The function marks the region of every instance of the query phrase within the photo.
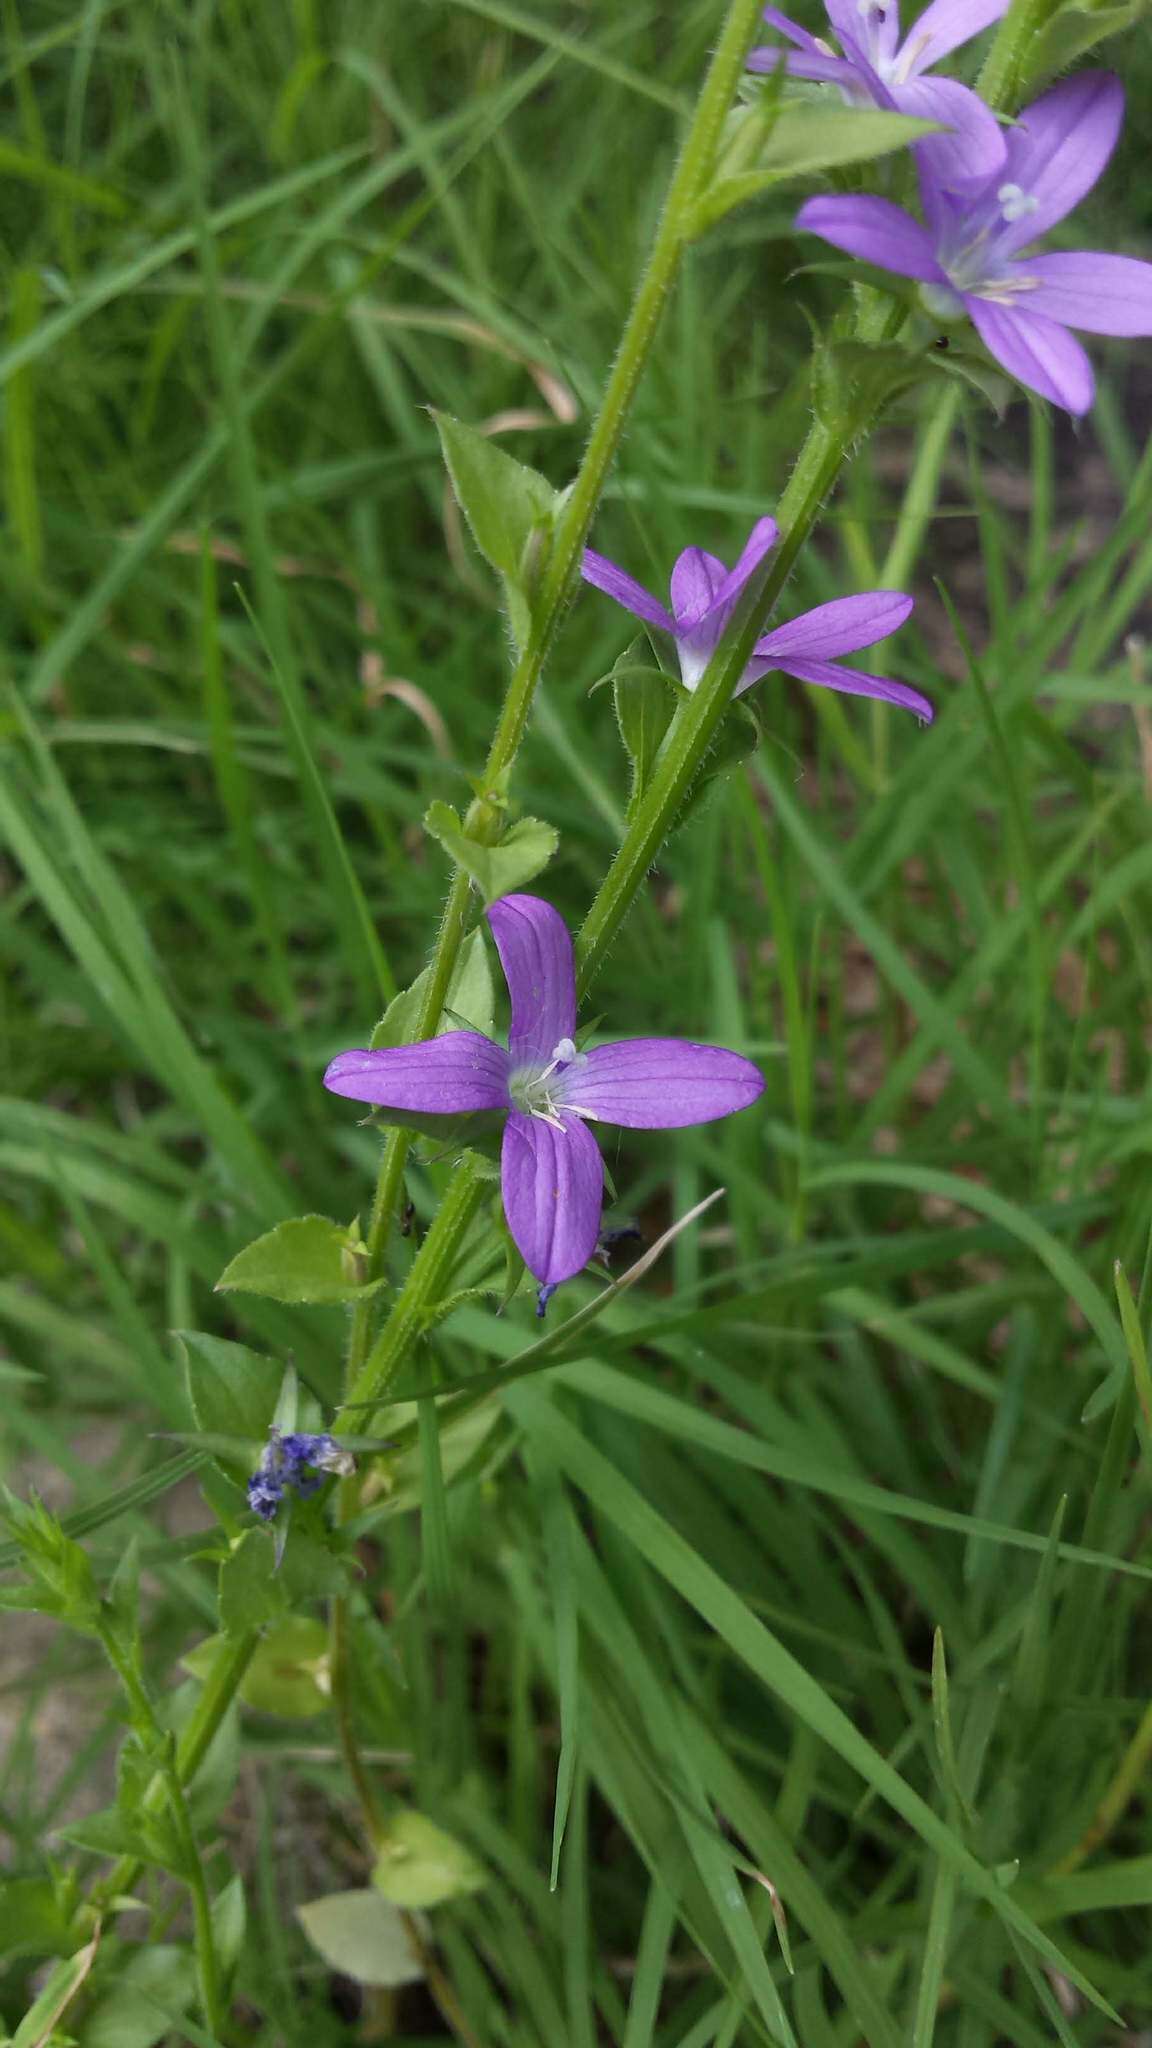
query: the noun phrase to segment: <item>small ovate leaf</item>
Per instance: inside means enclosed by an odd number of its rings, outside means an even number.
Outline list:
[[[553,530],[558,494],[540,473],[508,454],[487,435],[448,414],[432,410],[452,488],[483,557],[517,590],[530,590],[540,569],[542,555]]]
[[[435,1035],[465,1027],[491,1037],[495,1018],[495,991],[490,959],[483,932],[478,928],[465,940],[461,948]],[[395,997],[369,1039],[369,1050],[387,1049],[409,1042],[416,1025],[432,969],[426,967],[410,986]]]
[[[330,1703],[330,1669],[328,1631],[320,1619],[295,1614],[269,1627],[252,1657],[239,1688],[240,1701],[253,1710],[287,1720],[309,1719],[326,1711]],[[195,1678],[206,1679],[215,1666],[224,1637],[217,1635],[205,1639],[186,1653],[181,1663]]]
[[[650,666],[637,665],[634,648],[630,648],[616,665],[612,676],[614,705],[621,738],[631,767],[632,781],[629,799],[630,811],[639,802],[647,787],[656,758],[676,709],[676,689],[663,672]]]
[[[781,184],[825,170],[867,161],[904,147],[938,131],[939,124],[876,108],[819,107],[807,102],[782,106],[759,148],[754,166],[736,173],[718,177],[704,193],[692,214],[691,230],[697,236],[736,207]]]
[[[481,1889],[487,1880],[481,1865],[465,1846],[418,1811],[407,1809],[393,1817],[382,1840],[372,1875],[373,1886],[386,1899],[405,1910],[426,1909]]]
[[[234,1971],[243,1947],[247,1921],[246,1904],[243,1876],[238,1872],[222,1889],[211,1904],[211,1920],[217,1957],[222,1970],[229,1975]]]
[[[176,1331],[176,1337],[184,1356],[188,1397],[196,1426],[209,1435],[263,1442],[273,1419],[282,1378],[280,1362],[233,1342],[197,1331]],[[250,1467],[242,1458],[217,1458],[226,1476],[247,1478]]]
[[[520,890],[546,866],[557,850],[560,838],[554,826],[527,816],[511,826],[496,845],[484,845],[464,830],[461,820],[453,808],[439,800],[430,806],[424,818],[425,829],[444,847],[456,864],[470,875],[488,905],[505,895]]]
[[[355,1302],[377,1291],[385,1281],[365,1282],[361,1276],[363,1251],[353,1231],[320,1215],[310,1215],[286,1220],[244,1248],[232,1260],[216,1284],[217,1291],[235,1290],[266,1296],[284,1303],[321,1305]]]
[[[330,1968],[360,1984],[395,1989],[419,1981],[425,1973],[412,1951],[399,1908],[389,1904],[376,1890],[359,1889],[327,1895],[297,1908],[297,1915],[305,1935]]]

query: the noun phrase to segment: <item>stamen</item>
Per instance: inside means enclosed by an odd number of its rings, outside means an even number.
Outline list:
[[[1026,193],[1020,185],[1013,182],[1007,182],[997,190],[997,198],[1004,219],[1007,223],[1012,224],[1036,211],[1039,205],[1039,200],[1034,194]]]

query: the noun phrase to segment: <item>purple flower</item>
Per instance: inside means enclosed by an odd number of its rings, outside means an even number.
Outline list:
[[[626,1040],[580,1052],[575,1045],[576,993],[571,939],[559,914],[542,899],[515,893],[495,902],[487,913],[510,993],[511,1021],[508,1051],[474,1030],[456,1030],[417,1044],[375,1051],[353,1050],[336,1056],[323,1080],[334,1093],[395,1110],[455,1116],[481,1111],[505,1113],[501,1169],[503,1201],[510,1232],[531,1273],[547,1287],[578,1274],[596,1249],[603,1201],[603,1166],[588,1124],[601,1121],[627,1128],[676,1128],[714,1120],[750,1105],[764,1089],[758,1068],[732,1051],[664,1037]]]
[[[270,1522],[274,1519],[283,1501],[284,1489],[283,1481],[274,1474],[261,1469],[250,1477],[247,1484],[247,1496],[249,1507],[261,1520]]]
[[[774,7],[765,8],[763,17],[795,46],[791,51],[765,46],[750,53],[749,69],[766,73],[782,65],[791,76],[837,86],[850,104],[874,106],[942,124],[948,132],[924,139],[918,147],[922,158],[946,187],[963,186],[991,175],[1005,163],[1005,139],[993,114],[975,93],[954,80],[923,77],[924,72],[1003,14],[1008,0],[932,0],[901,44],[898,0],[826,0],[828,17],[842,47],[842,57]]]
[[[1018,382],[1078,416],[1089,410],[1095,394],[1090,359],[1068,330],[1128,337],[1152,334],[1152,264],[1105,253],[1022,254],[1029,244],[1066,216],[1101,176],[1118,139],[1123,115],[1123,89],[1108,73],[1089,71],[1055,86],[1024,112],[1010,135],[1003,170],[961,201],[925,174],[922,187],[927,227],[882,197],[819,197],[805,202],[796,222],[843,250],[921,283],[923,300],[936,317],[967,313],[990,353]]]
[[[248,1504],[260,1519],[271,1523],[275,1518],[288,1490],[302,1499],[314,1494],[329,1474],[347,1475],[355,1469],[353,1456],[328,1433],[282,1432],[272,1427],[257,1470],[247,1483]]]
[[[759,640],[734,694],[741,694],[775,668],[799,680],[900,705],[929,723],[934,708],[918,691],[884,678],[834,665],[830,658],[871,646],[901,626],[913,609],[913,599],[897,592],[879,591],[833,600],[775,628]],[[682,552],[673,567],[670,583],[671,613],[618,566],[591,550],[585,550],[581,575],[635,616],[673,637],[685,688],[695,690],[722,637],[744,586],[778,537],[775,520],[763,517],[756,523],[735,567],[730,571],[714,556],[695,546]]]

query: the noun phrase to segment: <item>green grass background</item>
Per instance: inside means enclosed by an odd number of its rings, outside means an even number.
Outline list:
[[[654,1231],[719,1185],[727,1197],[569,1363],[490,1402],[481,1444],[443,1439],[448,1495],[380,1524],[364,1731],[390,1787],[468,1840],[491,1873],[485,1891],[434,1916],[443,1965],[477,2042],[538,2048],[1118,2044],[1152,2025],[1147,1430],[1112,1285],[1117,1260],[1139,1294],[1149,1245],[1152,701],[1140,633],[1152,588],[1152,376],[1141,344],[1099,345],[1100,404],[1079,429],[1017,400],[1002,422],[973,402],[944,439],[935,395],[907,404],[850,472],[787,592],[795,608],[891,579],[922,599],[888,661],[939,705],[934,727],[773,678],[759,694],[766,743],[668,851],[595,990],[611,1029],[714,1036],[763,1062],[763,1105],[730,1125],[609,1143],[621,1210]],[[448,873],[419,822],[430,798],[466,799],[501,701],[506,643],[492,582],[447,504],[429,406],[482,422],[560,485],[572,472],[719,13],[716,6],[454,0],[18,6],[3,7],[4,700],[0,704],[0,1311],[6,1459],[66,1474],[103,1571],[137,1528],[155,1588],[148,1649],[159,1686],[213,1620],[210,1579],[143,1486],[113,1520],[100,1503],[163,1463],[148,1432],[187,1424],[171,1328],[210,1328],[286,1354],[334,1393],[343,1327],[337,1311],[223,1306],[210,1290],[231,1254],[280,1215],[367,1209],[377,1145],[318,1078],[424,963]],[[691,540],[728,555],[779,494],[806,421],[807,320],[837,303],[781,195],[736,215],[686,262],[594,538],[655,588]],[[246,1719],[240,1860],[254,1926],[238,1983],[253,2043],[345,2043],[358,2022],[293,1921],[300,1900],[364,1875],[328,1730]],[[627,782],[604,676],[628,631],[606,599],[583,595],[556,649],[517,775],[516,796],[564,835],[543,889],[576,921],[616,845]],[[114,1735],[104,1718],[54,1777],[35,1747],[45,1698],[89,1674],[84,1647],[59,1639],[5,1685],[20,1724],[0,1789],[4,1858],[29,1873]],[[1143,31],[1115,47],[1134,109],[1124,148],[1070,241],[1151,254],[1152,65]],[[537,1331],[523,1304],[503,1323],[468,1307],[442,1333],[446,1374],[513,1356]],[[375,2014],[382,2041],[441,2037],[421,1993]],[[21,1959],[0,1975],[0,2009],[15,2028],[28,1980]],[[413,1182],[426,1213],[443,1172]]]

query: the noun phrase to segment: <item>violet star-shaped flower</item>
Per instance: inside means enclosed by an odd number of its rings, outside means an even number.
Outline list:
[[[337,1055],[324,1074],[326,1088],[359,1102],[450,1117],[480,1111],[505,1113],[501,1168],[503,1203],[510,1232],[529,1270],[547,1287],[577,1275],[596,1250],[603,1202],[603,1165],[589,1122],[602,1122],[632,1129],[676,1128],[707,1122],[749,1106],[765,1086],[758,1068],[735,1052],[672,1038],[632,1038],[578,1052],[575,1042],[576,998],[572,943],[563,920],[547,902],[516,893],[498,900],[487,913],[512,1001],[508,1050],[475,1030],[455,1030],[416,1044],[375,1051],[353,1050]]]
[[[758,641],[734,693],[738,696],[776,668],[801,681],[894,703],[931,722],[934,714],[932,704],[916,690],[888,679],[835,665],[833,657],[865,648],[882,640],[904,623],[913,608],[914,599],[898,592],[874,591],[827,602],[771,630]],[[587,548],[582,563],[582,577],[644,622],[670,635],[675,644],[683,684],[694,691],[723,636],[744,586],[778,538],[776,522],[767,516],[756,523],[734,569],[728,570],[718,558],[695,546],[682,551],[673,567],[670,583],[671,612],[613,562]]]
[[[898,0],[826,0],[828,17],[841,46],[842,56],[774,7],[764,9],[764,19],[787,38],[794,48],[761,47],[751,52],[747,65],[755,72],[769,72],[783,65],[790,76],[837,86],[849,104],[873,106],[941,124],[946,132],[924,138],[917,148],[944,185],[962,187],[997,171],[1005,160],[1005,138],[993,114],[975,92],[955,80],[924,77],[925,71],[1004,14],[1008,0],[932,0],[901,43]]]
[[[1067,215],[1099,179],[1114,150],[1122,124],[1124,100],[1120,80],[1104,72],[1088,72],[1058,83],[1025,111],[1010,135],[1004,168],[961,200],[925,173],[921,178],[926,227],[888,200],[874,196],[813,198],[802,207],[796,222],[844,251],[921,283],[923,300],[937,318],[967,313],[991,355],[1021,384],[1078,416],[1090,409],[1095,390],[1091,361],[1069,330],[1128,337],[1152,335],[1152,263],[1096,252],[1024,253],[1030,244]]]

